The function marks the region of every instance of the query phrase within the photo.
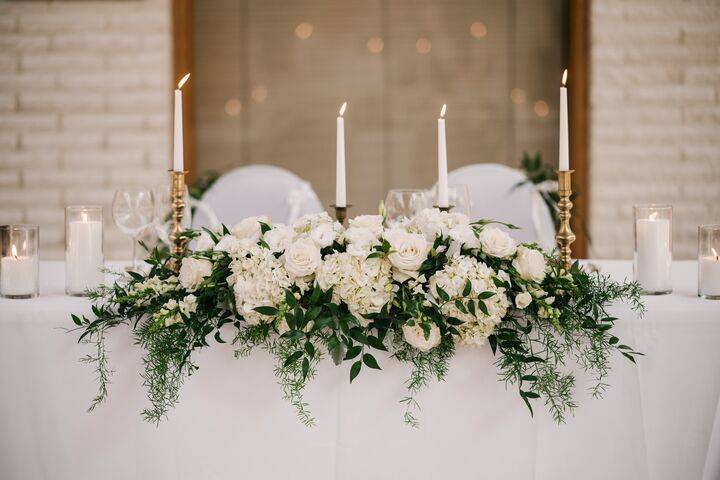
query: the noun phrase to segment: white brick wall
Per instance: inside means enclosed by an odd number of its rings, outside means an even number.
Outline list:
[[[112,259],[129,257],[130,242],[113,224],[110,212],[113,190],[124,185],[151,187],[164,180],[169,162],[169,123],[172,76],[171,63],[170,0],[145,0],[141,1],[69,2],[5,2],[0,5],[0,223],[37,222],[41,227],[42,257],[62,258],[64,246],[63,229],[63,206],[71,204],[102,204],[105,208],[105,232],[106,256]]]
[[[720,0],[596,0],[592,2],[591,25],[592,32],[591,51],[591,217],[592,253],[597,257],[630,258],[632,254],[632,233],[633,203],[671,203],[674,207],[674,250],[676,258],[694,258],[697,246],[697,225],[705,223],[720,223]]]

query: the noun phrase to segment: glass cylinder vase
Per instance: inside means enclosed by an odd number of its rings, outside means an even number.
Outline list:
[[[67,206],[65,210],[65,236],[66,244],[65,267],[66,291],[67,295],[80,296],[85,295],[87,290],[96,288],[104,283],[103,224],[103,210],[101,206]]]
[[[15,299],[23,299],[35,297],[39,294],[39,225],[1,225],[0,230],[0,296]]]
[[[698,227],[698,296],[708,299],[720,300],[720,224],[713,225],[702,225]]]
[[[672,293],[671,275],[672,253],[672,205],[635,205],[634,210],[634,228],[635,238],[634,261],[634,280],[640,284],[645,294],[656,295]]]

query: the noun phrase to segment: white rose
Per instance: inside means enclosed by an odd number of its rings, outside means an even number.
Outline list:
[[[512,263],[513,266],[524,280],[533,281],[539,283],[543,281],[545,277],[546,262],[543,254],[539,251],[522,246],[517,248],[517,254]]]
[[[512,256],[516,250],[516,243],[506,232],[498,228],[492,227],[486,227],[479,233],[479,238],[483,252],[489,255],[500,258],[506,258]]]
[[[296,278],[301,277],[305,277],[314,274],[321,261],[320,251],[317,245],[310,238],[301,238],[292,243],[287,249],[283,256],[283,261],[286,269],[291,276]]]
[[[417,272],[427,257],[430,246],[423,234],[417,234],[409,233],[403,229],[396,228],[386,231],[384,236],[392,248],[388,256],[392,266],[402,275],[396,276],[396,280],[403,281],[408,278],[417,276]]]
[[[198,259],[191,257],[185,257],[182,261],[179,273],[179,281],[182,286],[189,291],[195,291],[205,277],[209,276],[212,270],[212,263],[205,259]]]
[[[524,292],[517,294],[515,298],[516,307],[519,309],[523,309],[527,307],[532,301],[532,297],[529,293],[525,292]]]
[[[356,228],[367,229],[373,232],[374,236],[379,236],[382,232],[383,217],[379,215],[360,215],[349,220],[349,228]]]
[[[240,242],[235,236],[231,235],[223,235],[219,240],[217,244],[215,245],[214,250],[224,252],[231,254],[237,253],[240,249]]]
[[[463,246],[467,249],[476,249],[480,247],[480,242],[472,226],[468,224],[462,224],[451,229],[449,233],[450,238]]]
[[[313,228],[310,232],[310,237],[320,248],[324,248],[332,245],[336,238],[337,238],[337,234],[334,227],[332,223],[322,223]]]
[[[215,243],[207,232],[203,231],[200,235],[196,240],[196,245],[195,249],[198,251],[204,251],[213,249]]]
[[[266,232],[263,238],[272,252],[281,252],[287,249],[294,239],[295,232],[293,228],[283,225],[274,225],[272,229]]]
[[[368,255],[373,245],[378,244],[378,237],[372,230],[362,227],[350,227],[344,234],[345,241],[348,243],[346,250],[349,254],[359,257],[364,257]]]
[[[270,225],[270,219],[265,216],[260,216],[258,217],[250,217],[246,218],[231,228],[231,233],[240,240],[245,239],[249,239],[256,243],[260,239],[261,233],[261,227],[260,222]]]
[[[191,314],[196,312],[197,308],[197,299],[195,295],[189,294],[182,300],[178,304],[180,312],[187,316],[191,315]]]
[[[425,352],[439,345],[441,337],[439,328],[433,323],[430,327],[430,331],[428,336],[426,339],[424,330],[418,324],[411,326],[406,325],[402,327],[404,338],[406,342],[420,351]]]
[[[503,270],[498,270],[497,275],[498,278],[509,285],[511,285],[512,284],[510,275],[505,271]]]

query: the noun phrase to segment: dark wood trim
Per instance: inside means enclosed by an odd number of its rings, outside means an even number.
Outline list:
[[[173,66],[173,81],[174,85],[187,73],[192,71],[192,59],[193,55],[192,42],[192,0],[173,0],[172,5]],[[193,179],[196,172],[195,163],[195,143],[193,87],[193,76],[183,88],[184,163],[185,167],[189,172],[189,181]]]
[[[589,98],[590,66],[590,0],[569,0],[569,75],[568,80],[569,98],[570,158],[571,166],[575,171],[573,182],[577,197],[574,201],[572,228],[577,237],[572,247],[574,258],[588,258],[588,242],[590,186],[589,178],[590,170],[589,147],[589,115],[590,111]]]

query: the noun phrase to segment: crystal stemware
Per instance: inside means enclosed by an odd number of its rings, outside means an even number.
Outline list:
[[[112,213],[114,222],[121,231],[132,238],[133,245],[132,254],[132,270],[137,270],[137,260],[136,253],[140,235],[152,223],[154,215],[154,201],[152,191],[145,189],[122,189],[116,191],[114,197],[112,207]]]
[[[423,209],[427,207],[427,191],[419,189],[391,189],[388,193],[385,202],[386,217],[389,224],[406,221],[414,216]]]

